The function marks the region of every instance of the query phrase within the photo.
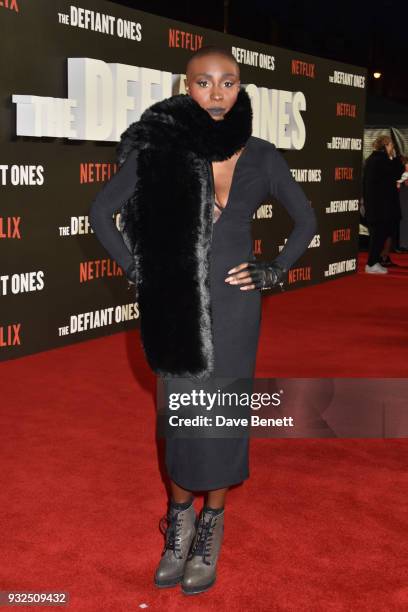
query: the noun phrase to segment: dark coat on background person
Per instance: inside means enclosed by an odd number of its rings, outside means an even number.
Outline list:
[[[404,171],[404,165],[398,156],[391,160],[386,151],[381,150],[379,151],[373,151],[366,161],[363,173],[363,196],[364,200],[365,216],[367,223],[373,225],[381,223],[397,223],[401,218],[401,214],[399,198],[399,193],[396,182],[401,176]]]

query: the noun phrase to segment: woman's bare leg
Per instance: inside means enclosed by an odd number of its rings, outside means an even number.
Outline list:
[[[174,481],[170,480],[171,491],[172,497],[175,503],[185,503],[191,499],[192,495],[193,494],[189,491],[184,489],[175,483]]]
[[[218,509],[224,507],[225,503],[226,494],[228,490],[228,487],[224,488],[208,491],[207,500],[206,504],[211,508]]]
[[[226,494],[228,490],[228,487],[219,489],[207,491],[207,499],[206,504],[210,507],[216,509],[223,507],[225,504]],[[177,485],[174,481],[170,480],[171,491],[172,497],[175,503],[184,503],[190,500],[193,493]]]

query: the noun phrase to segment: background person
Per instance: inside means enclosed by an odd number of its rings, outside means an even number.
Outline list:
[[[389,255],[393,240],[396,240],[401,214],[397,181],[401,176],[405,168],[400,158],[396,154],[394,145],[390,136],[381,134],[373,143],[373,151],[366,161],[363,172],[363,192],[365,215],[370,236],[368,259],[365,269],[366,273],[384,274],[388,272],[386,266],[392,264]]]
[[[399,232],[399,244],[397,252],[402,253],[408,252],[408,156],[403,156],[402,160],[405,165],[405,171],[397,182],[399,190],[400,198],[401,218]]]

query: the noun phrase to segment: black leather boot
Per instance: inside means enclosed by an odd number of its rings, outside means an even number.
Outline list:
[[[171,502],[167,516],[167,528],[165,532],[165,543],[160,562],[155,572],[154,581],[157,587],[171,587],[177,585],[182,579],[185,565],[190,547],[195,534],[196,516],[192,497],[191,504],[187,509],[183,510],[177,509]]]
[[[216,567],[223,538],[224,526],[224,510],[217,514],[210,510],[204,508],[200,515],[195,536],[187,561],[185,565],[184,574],[181,585],[183,594],[195,594],[203,592],[210,588],[215,583],[216,577]]]

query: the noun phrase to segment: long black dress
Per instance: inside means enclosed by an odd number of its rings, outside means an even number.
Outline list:
[[[210,290],[213,321],[213,340],[215,356],[214,377],[253,378],[261,318],[261,290],[241,291],[238,285],[231,285],[225,282],[228,270],[253,258],[251,226],[253,214],[262,202],[273,196],[287,209],[295,224],[286,244],[276,261],[289,268],[306,250],[316,230],[316,217],[303,191],[293,178],[286,161],[273,144],[251,135],[235,165],[228,200],[220,215],[215,209],[211,247]],[[209,490],[237,484],[249,477],[249,438],[174,438],[166,439],[166,465],[169,477],[182,487],[189,490]],[[112,257],[125,270],[133,260],[112,218],[133,192],[135,177],[135,154],[131,153],[121,168],[98,194],[90,209],[90,223],[97,237]]]

